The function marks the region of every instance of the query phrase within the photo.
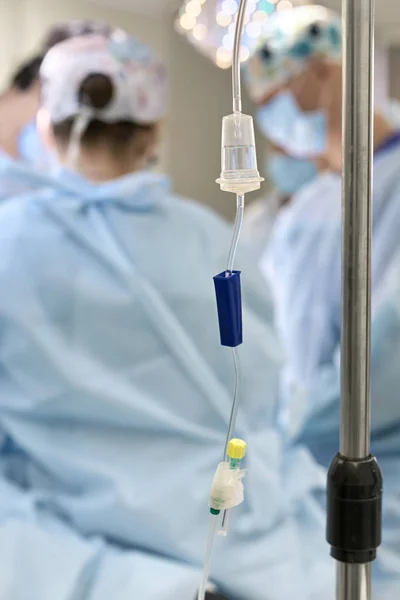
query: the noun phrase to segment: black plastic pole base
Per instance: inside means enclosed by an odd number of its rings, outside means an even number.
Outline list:
[[[381,543],[382,521],[382,475],[376,459],[372,456],[362,460],[350,460],[338,454],[333,461],[328,474],[327,499],[327,540],[331,547],[331,556],[340,562],[354,564],[363,564],[371,562],[376,558],[377,550]]]

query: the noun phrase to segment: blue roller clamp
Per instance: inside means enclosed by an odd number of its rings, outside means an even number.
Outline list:
[[[225,271],[214,277],[214,283],[216,295],[221,345],[234,348],[242,344],[243,340],[242,319],[242,309],[240,271],[234,271],[230,274]]]

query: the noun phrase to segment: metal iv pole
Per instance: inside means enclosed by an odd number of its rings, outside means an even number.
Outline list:
[[[328,476],[327,504],[328,510],[327,539],[331,547],[331,554],[337,561],[337,600],[371,600],[371,566],[381,541],[382,478],[377,461],[370,455],[370,367],[371,289],[372,188],[373,140],[374,17],[375,0],[342,0],[343,36],[343,142],[342,209],[342,322],[341,355],[341,418],[340,453],[334,458]]]

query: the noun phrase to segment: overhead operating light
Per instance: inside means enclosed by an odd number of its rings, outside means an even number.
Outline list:
[[[185,0],[176,18],[176,27],[179,32],[185,35],[190,42],[202,53],[212,60],[217,66],[224,69],[231,67],[235,25],[235,18],[238,8],[238,0]],[[273,12],[284,10],[290,10],[297,5],[310,3],[298,0],[248,0],[244,32],[242,40],[241,60],[246,61],[262,31],[263,26]]]

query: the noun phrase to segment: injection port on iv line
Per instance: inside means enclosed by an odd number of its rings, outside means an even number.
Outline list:
[[[228,451],[228,461],[221,462],[218,466],[212,484],[210,499],[210,513],[215,516],[218,516],[222,510],[228,510],[241,504],[244,499],[244,493],[243,480],[245,472],[241,470],[241,460],[245,457],[247,447],[245,441],[238,439],[233,439],[229,442]]]

